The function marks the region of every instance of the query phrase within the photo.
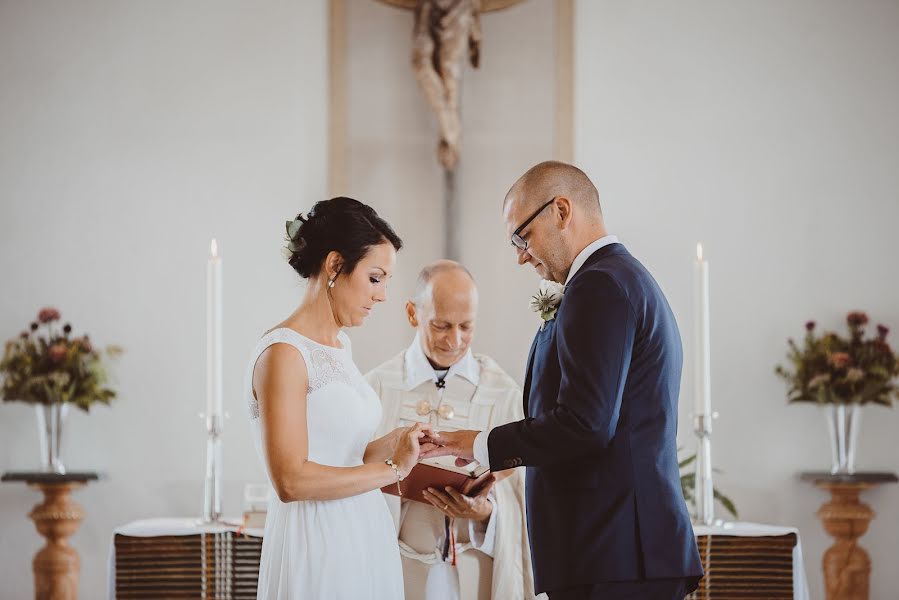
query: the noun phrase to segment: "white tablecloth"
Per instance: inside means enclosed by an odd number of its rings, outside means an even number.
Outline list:
[[[181,536],[230,532],[236,532],[240,530],[241,518],[228,519],[222,524],[211,524],[201,523],[199,518],[159,518],[135,521],[119,527],[114,530],[110,546],[108,562],[108,587],[107,597],[111,600],[115,600],[115,535],[122,535],[136,537]],[[255,537],[263,537],[263,529],[242,529],[243,534]]]
[[[798,529],[791,527],[776,526],[742,522],[734,522],[713,526],[709,526],[694,524],[694,535],[699,536],[729,536],[752,537],[781,536],[795,534],[797,541],[793,551],[793,574],[794,600],[809,600],[808,586],[804,566]]]
[[[196,535],[204,533],[219,533],[240,530],[240,519],[226,519],[225,524],[202,524],[199,519],[179,518],[159,518],[131,522],[115,529],[109,553],[108,572],[108,599],[115,600],[115,553],[114,536],[118,534],[135,537],[174,536]],[[694,535],[699,536],[716,535],[754,537],[796,535],[797,543],[793,550],[793,572],[794,600],[809,600],[808,589],[804,566],[798,529],[794,528],[742,522],[735,522],[714,526],[694,525]],[[253,537],[262,537],[263,529],[247,529],[242,532]]]

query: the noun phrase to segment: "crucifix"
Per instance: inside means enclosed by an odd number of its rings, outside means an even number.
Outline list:
[[[467,58],[473,68],[479,68],[481,38],[480,15],[517,4],[520,0],[380,0],[395,6],[413,10],[415,17],[412,42],[412,65],[415,76],[437,119],[439,130],[437,157],[444,171],[444,184],[443,188],[445,227],[444,257],[459,260],[459,234],[460,228],[455,177],[461,151],[461,132],[459,92],[464,64]]]

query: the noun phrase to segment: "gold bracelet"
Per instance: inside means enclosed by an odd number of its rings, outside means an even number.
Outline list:
[[[394,470],[397,479],[396,483],[399,497],[403,495],[400,484],[404,478],[400,472],[398,466],[389,458],[384,462]]]

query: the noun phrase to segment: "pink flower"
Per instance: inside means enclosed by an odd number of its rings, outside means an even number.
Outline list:
[[[63,344],[59,343],[55,344],[49,348],[49,357],[51,361],[58,364],[64,360],[67,352],[67,347]]]
[[[38,316],[38,321],[45,324],[60,319],[60,312],[56,309],[51,307],[47,307],[40,310]]]
[[[850,359],[849,353],[841,352],[836,352],[829,357],[829,361],[834,368],[841,369],[845,368],[849,365]]]

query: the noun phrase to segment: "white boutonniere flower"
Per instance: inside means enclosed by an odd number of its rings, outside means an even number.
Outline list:
[[[562,300],[565,289],[563,285],[549,280],[541,280],[538,292],[531,300],[531,308],[536,312],[538,312],[543,322],[541,324],[541,331],[545,328],[546,323],[554,319],[559,306]]]

